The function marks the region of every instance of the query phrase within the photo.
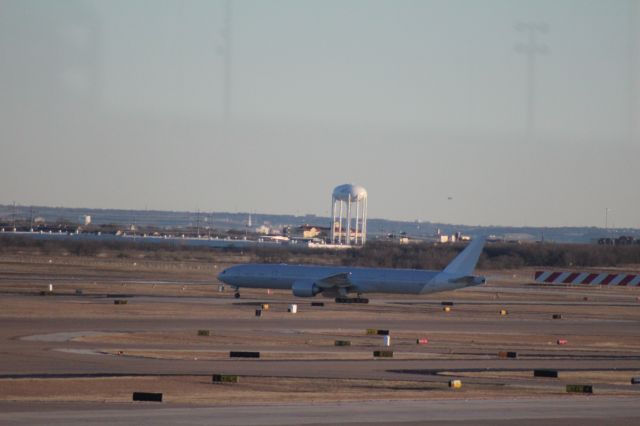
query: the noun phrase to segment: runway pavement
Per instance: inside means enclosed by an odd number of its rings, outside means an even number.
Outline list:
[[[147,282],[132,284],[141,277],[133,277],[125,289],[134,291],[136,285],[145,286],[144,294],[127,296],[127,305],[116,305],[104,294],[40,296],[30,288],[0,294],[0,386],[19,383],[22,401],[0,394],[0,424],[207,424],[242,425],[311,424],[477,424],[481,425],[532,424],[640,424],[640,386],[632,386],[627,379],[640,374],[640,306],[633,293],[616,290],[583,290],[589,300],[582,300],[582,293],[566,293],[557,289],[502,286],[471,293],[462,291],[428,298],[374,297],[371,305],[338,305],[324,298],[325,307],[311,309],[309,301],[280,294],[262,297],[255,292],[238,301],[214,290],[205,298],[178,290],[155,295]],[[73,379],[146,378],[197,377],[209,382],[212,373],[236,374],[257,381],[269,378],[277,388],[286,379],[309,379],[311,387],[303,392],[314,392],[312,380],[367,380],[384,390],[415,386],[411,399],[393,396],[380,400],[369,385],[362,385],[363,401],[334,401],[331,387],[304,402],[284,403],[259,386],[240,388],[220,388],[219,394],[254,391],[257,398],[268,397],[269,404],[237,403],[229,407],[199,399],[192,404],[165,402],[160,404],[111,402],[96,405],[96,399],[59,402],[28,396],[29,384],[56,380],[60,386]],[[573,379],[533,379],[531,371],[538,368],[555,369],[595,378],[595,395],[566,395],[563,387]],[[364,335],[367,328],[391,330],[394,359],[374,359],[370,352],[381,347],[381,337]],[[269,359],[231,359],[225,354],[231,350],[252,350],[273,356]],[[447,393],[447,380],[463,373],[466,393]],[[260,302],[270,303],[271,309],[258,318],[253,313]],[[453,313],[443,314],[440,300],[454,300]],[[353,347],[333,347],[333,339],[353,339]],[[500,359],[497,352],[505,350],[518,351],[517,359]],[[299,314],[286,314],[286,305],[299,302]],[[429,345],[415,346],[415,337],[429,337]],[[212,330],[211,337],[197,338],[197,330]],[[556,345],[557,337],[570,340],[567,346]],[[563,320],[552,320],[551,313],[563,313]],[[508,307],[509,315],[502,318],[497,311]],[[363,359],[340,359],[346,353]],[[123,279],[106,276],[104,282]],[[87,284],[84,288],[95,292],[96,287]],[[72,286],[83,288],[81,279]]]
[[[524,425],[572,424],[587,425],[628,425],[637,424],[639,413],[637,398],[581,397],[557,399],[559,398],[504,398],[485,400],[438,400],[366,402],[252,405],[237,407],[188,407],[168,408],[147,403],[143,403],[136,406],[104,408],[99,406],[66,405],[34,407],[29,412],[20,407],[7,409],[1,404],[0,422],[13,425],[31,425],[35,424],[62,425],[106,424],[111,425],[152,424],[157,426],[170,425],[226,425],[230,426],[281,425],[376,424],[381,425],[408,424],[462,424],[485,425],[513,424]]]

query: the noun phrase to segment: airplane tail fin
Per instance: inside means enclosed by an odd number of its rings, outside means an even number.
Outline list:
[[[482,252],[485,241],[484,237],[475,239],[461,252],[439,273],[434,278],[424,285],[420,293],[428,293],[438,291],[452,290],[465,287],[484,284],[486,281],[485,277],[473,275],[477,263]]]
[[[442,272],[448,274],[459,276],[468,276],[472,275],[483,249],[485,241],[484,237],[472,240],[470,244],[449,263]]]

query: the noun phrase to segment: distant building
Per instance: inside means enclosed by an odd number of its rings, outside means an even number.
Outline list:
[[[449,241],[449,237],[448,235],[438,234],[435,237],[435,241],[439,243],[448,243]]]
[[[256,228],[256,232],[259,234],[267,235],[271,233],[271,228],[268,226],[263,224],[263,225],[260,226]]]
[[[306,224],[301,226],[290,229],[290,237],[295,238],[311,239],[318,238],[326,238],[329,236],[330,228]]]
[[[602,245],[625,245],[640,244],[640,239],[636,239],[631,236],[621,236],[617,238],[601,238],[597,239],[597,244]]]
[[[434,241],[438,243],[453,243],[463,241],[470,241],[472,237],[464,235],[460,232],[456,232],[455,234],[450,235],[446,235],[441,233],[440,229],[438,229],[436,234],[433,238]]]
[[[258,241],[261,242],[270,242],[285,243],[290,242],[290,239],[287,237],[279,235],[266,235],[259,237]]]

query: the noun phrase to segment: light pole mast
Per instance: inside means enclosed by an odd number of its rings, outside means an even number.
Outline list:
[[[515,49],[518,53],[526,55],[527,66],[526,70],[526,137],[528,141],[533,139],[535,132],[535,103],[536,81],[536,56],[539,55],[547,54],[549,50],[547,46],[537,42],[537,34],[546,34],[549,26],[545,23],[524,22],[520,22],[515,25],[516,31],[525,33],[526,37],[526,42],[516,44]]]
[[[608,213],[613,209],[611,209],[607,207],[605,209],[605,235],[607,235],[607,238],[609,234],[608,229]]]
[[[224,27],[222,32],[223,42],[223,58],[224,62],[223,91],[223,111],[225,123],[229,123],[231,116],[231,71],[232,55],[231,42],[232,20],[232,0],[227,0],[225,4],[225,8]]]
[[[634,144],[640,143],[640,78],[638,74],[640,71],[640,30],[637,25],[640,25],[640,0],[629,0],[629,96],[629,138],[631,147],[636,145]]]

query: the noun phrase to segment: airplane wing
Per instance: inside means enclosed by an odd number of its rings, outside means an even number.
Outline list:
[[[350,287],[352,284],[350,280],[351,272],[345,272],[343,273],[339,273],[334,275],[328,276],[319,280],[315,283],[318,287],[322,288],[343,287]]]

